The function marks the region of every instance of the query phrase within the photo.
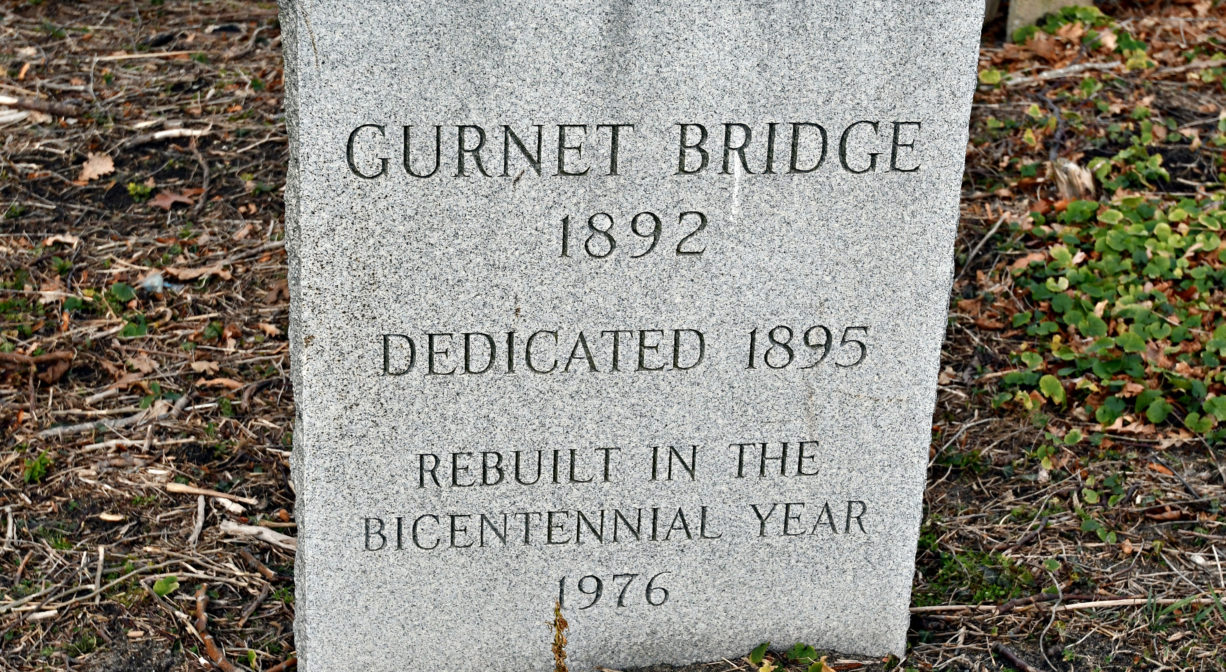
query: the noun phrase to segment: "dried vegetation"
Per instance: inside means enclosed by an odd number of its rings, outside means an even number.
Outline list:
[[[293,493],[287,480],[292,411],[286,347],[287,294],[281,198],[287,147],[280,103],[282,76],[275,8],[267,2],[5,2],[0,9],[0,489],[0,670],[284,670],[293,666]],[[1226,12],[1204,0],[1106,6],[1113,18],[1068,14],[1003,45],[999,24],[986,30],[968,158],[957,272],[935,421],[926,516],[919,549],[908,669],[1226,669],[1226,519],[1224,263],[1222,197]],[[827,669],[878,669],[898,664],[803,651],[692,669],[811,668],[822,657]]]

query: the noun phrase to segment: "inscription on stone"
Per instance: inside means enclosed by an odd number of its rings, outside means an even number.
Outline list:
[[[784,647],[798,641],[855,654],[903,654],[977,49],[982,0],[867,0],[800,2],[385,2],[281,0],[291,158],[286,194],[291,268],[293,377],[297,412],[293,470],[298,525],[296,641],[303,671],[552,670],[550,621],[556,604],[570,623],[568,651],[571,670],[736,658],[766,640]]]

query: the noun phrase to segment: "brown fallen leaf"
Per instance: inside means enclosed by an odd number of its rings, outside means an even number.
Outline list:
[[[37,374],[38,379],[50,384],[56,382],[67,372],[71,365],[71,359],[58,359],[50,362],[44,371]]]
[[[108,388],[112,388],[121,390],[130,388],[143,380],[144,374],[137,372],[132,372],[124,374]]]
[[[95,179],[101,176],[114,172],[114,163],[112,157],[105,153],[100,154],[92,153],[88,153],[87,158],[82,167],[81,173],[75,183],[82,186]]]
[[[157,367],[157,362],[147,355],[142,354],[129,359],[127,363],[133,367],[136,371],[147,374],[153,372]]]
[[[1109,30],[1099,31],[1098,37],[1099,49],[1104,52],[1109,53],[1114,52],[1117,46],[1117,36],[1113,31]]]
[[[202,387],[222,387],[233,390],[241,388],[245,385],[244,384],[231,378],[215,378],[202,381],[198,384]]]
[[[170,267],[163,269],[163,273],[181,281],[188,281],[209,275],[215,275],[224,280],[231,280],[232,276],[229,271],[224,270],[225,262],[219,262],[210,266],[201,267],[192,269],[184,268]]]
[[[1081,200],[1093,198],[1096,192],[1093,175],[1090,171],[1074,162],[1064,158],[1060,158],[1048,165],[1048,172],[1054,181],[1060,194],[1063,199]]]
[[[1169,476],[1174,476],[1173,472],[1168,468],[1163,465],[1151,462],[1146,465],[1148,469]]]
[[[80,242],[80,238],[70,234],[64,233],[66,234],[56,234],[45,238],[42,242],[42,247],[50,247],[58,243],[67,244],[75,248]]]
[[[1168,506],[1161,510],[1151,513],[1146,513],[1145,516],[1153,520],[1162,521],[1172,521],[1181,519],[1184,515],[1183,511],[1178,509],[1173,509]]]
[[[64,283],[62,277],[57,274],[48,281],[40,284],[39,289],[40,297],[37,302],[44,305],[56,302],[64,297],[66,288]]]
[[[274,305],[283,300],[289,300],[288,281],[282,280],[270,287],[266,293],[264,299],[266,304],[270,305]]]
[[[971,317],[977,317],[981,314],[982,306],[982,298],[977,298],[975,299],[961,299],[957,301],[957,306],[960,311]]]
[[[182,193],[164,190],[160,192],[149,201],[149,204],[170,211],[175,204],[182,204],[186,206],[190,206],[194,204],[194,199]]]
[[[219,366],[216,362],[204,360],[198,360],[190,363],[191,370],[198,373],[215,374],[219,370]]]
[[[1042,252],[1032,252],[1014,261],[1009,267],[1013,270],[1023,270],[1029,266],[1029,264],[1036,262],[1043,262],[1046,258],[1046,254]]]
[[[281,335],[281,330],[277,327],[268,323],[262,322],[256,325],[258,329],[268,336],[271,337],[275,337]]]
[[[1049,63],[1053,63],[1059,60],[1063,54],[1063,48],[1055,38],[1041,31],[1032,36],[1025,45],[1036,55],[1042,58]]]

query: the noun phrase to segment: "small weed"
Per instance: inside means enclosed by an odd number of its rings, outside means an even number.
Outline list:
[[[46,476],[50,468],[53,464],[53,460],[46,451],[42,451],[36,458],[27,459],[24,464],[23,477],[26,484],[34,484],[41,483]]]
[[[148,200],[152,195],[153,187],[142,183],[133,182],[129,182],[127,186],[128,193],[135,203],[142,203]]]

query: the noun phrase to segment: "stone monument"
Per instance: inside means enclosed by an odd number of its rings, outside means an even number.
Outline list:
[[[438,670],[550,671],[555,605],[569,623],[566,661],[572,670],[736,658],[765,640],[876,655],[903,653],[956,226],[983,0],[561,2],[284,0],[281,9],[291,161],[286,193],[292,303],[291,340],[296,410],[293,469],[298,527],[296,640],[303,672]]]

